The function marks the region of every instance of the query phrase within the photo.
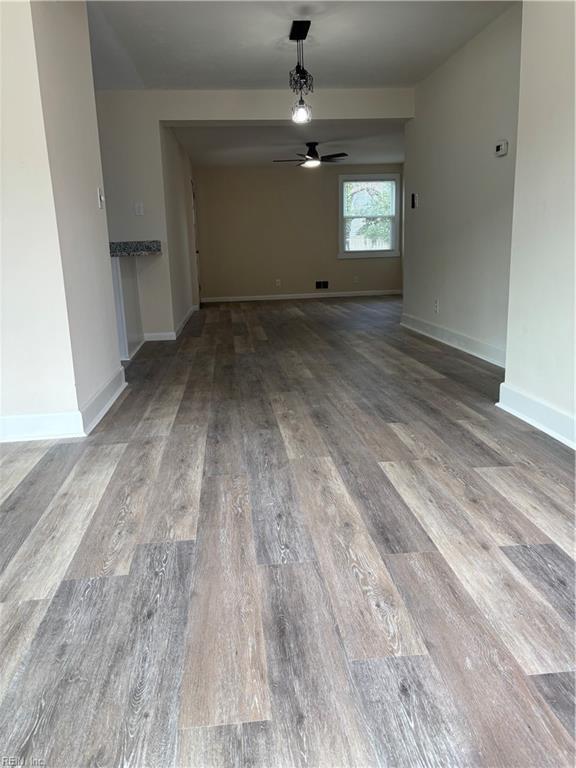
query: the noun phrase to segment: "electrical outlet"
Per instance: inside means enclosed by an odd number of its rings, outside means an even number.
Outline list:
[[[144,203],[141,201],[136,201],[134,204],[134,209],[135,215],[140,216],[144,216]]]
[[[278,277],[275,281],[275,287],[281,287],[281,279],[279,278]]]
[[[434,314],[439,314],[439,299],[437,298],[434,299],[433,308]]]
[[[496,143],[495,148],[495,157],[502,157],[508,155],[508,147],[509,145],[507,140],[501,140]]]

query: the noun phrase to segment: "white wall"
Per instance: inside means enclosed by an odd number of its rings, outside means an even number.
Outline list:
[[[143,332],[168,334],[174,332],[170,277],[159,121],[148,115],[145,103],[138,108],[129,97],[126,102],[106,99],[97,93],[97,108],[102,161],[105,183],[110,241],[161,240],[162,254],[138,258],[138,276]],[[134,202],[143,202],[144,216],[136,216]]]
[[[140,346],[144,339],[141,316],[136,257],[119,257],[119,263],[123,295],[124,313],[129,357],[131,358],[135,352]]]
[[[121,373],[116,325],[106,212],[97,206],[97,187],[103,187],[87,20],[85,3],[79,2],[34,2],[32,12],[40,85],[64,279],[77,394],[79,407],[83,411]]]
[[[178,332],[191,313],[194,305],[193,296],[193,280],[196,280],[196,275],[192,273],[192,256],[190,252],[189,219],[192,214],[190,203],[191,180],[189,160],[187,154],[176,138],[172,129],[163,126],[161,130],[164,189],[170,273],[174,329]]]
[[[499,17],[470,41],[416,88],[415,119],[408,122],[406,132],[405,189],[404,324],[499,364],[504,364],[506,341],[507,307],[513,197],[520,53],[521,9],[518,5]],[[508,157],[494,157],[495,143],[505,138],[511,143]],[[411,192],[419,194],[419,207],[412,211],[408,205]],[[438,314],[433,310],[436,298],[439,302]]]
[[[96,186],[102,186],[85,6],[81,3],[19,3],[1,3],[2,26],[2,346],[1,427],[3,440],[82,435],[125,384],[119,360],[105,213],[97,207]]]
[[[139,90],[135,91],[99,91],[96,96],[110,235],[111,240],[135,240],[158,239],[162,244],[162,256],[139,258],[139,281],[144,334],[164,334],[176,331],[170,271],[170,251],[162,153],[161,122],[239,120],[284,120],[290,105],[286,90],[250,91],[168,91]],[[381,89],[323,90],[314,95],[314,113],[317,119],[337,119],[404,118],[413,116],[413,88],[385,88]],[[137,200],[144,203],[145,216],[135,216],[134,204]]]
[[[574,443],[574,139],[574,4],[569,2],[530,2],[525,4],[523,17],[518,138],[512,243],[506,377],[500,393],[500,406],[566,442]]]
[[[4,436],[19,428],[27,432],[34,416],[44,414],[67,414],[71,422],[75,421],[78,406],[76,393],[55,208],[45,134],[30,5],[26,3],[1,3],[0,7],[1,23],[1,152],[2,216],[1,239],[1,411]]]

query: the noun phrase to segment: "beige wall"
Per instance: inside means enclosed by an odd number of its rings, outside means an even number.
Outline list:
[[[520,55],[521,9],[517,5],[498,18],[470,41],[416,88],[416,118],[408,122],[406,132],[405,190],[419,194],[419,208],[406,210],[404,274],[404,323],[503,366],[505,356],[508,288],[514,179]],[[496,141],[507,138],[510,147],[508,157],[494,157]],[[436,298],[439,312],[433,311]]]
[[[188,156],[175,137],[172,128],[162,127],[162,148],[164,187],[166,210],[168,248],[174,329],[178,330],[193,310],[193,284],[197,279],[195,272],[195,263],[192,259],[190,238],[189,221],[192,214],[191,205],[191,176]]]
[[[134,240],[157,239],[162,242],[163,255],[139,259],[139,281],[144,332],[150,334],[175,331],[171,288],[168,232],[161,146],[161,122],[193,121],[268,120],[285,119],[290,105],[286,90],[246,91],[141,91],[101,91],[96,94],[99,128],[107,201],[108,222],[111,240]],[[336,119],[405,118],[413,116],[413,88],[384,88],[380,89],[323,90],[314,95],[314,114],[317,119]],[[144,202],[145,216],[135,216],[134,201]]]
[[[567,2],[529,2],[524,6],[520,87],[520,101],[513,226],[505,384],[501,388],[500,405],[566,442],[574,442],[574,326],[575,316],[574,293],[574,110],[574,4]]]
[[[196,168],[194,174],[197,196],[198,231],[199,237],[201,298],[307,293],[315,292],[315,280],[329,280],[329,291],[397,290],[401,288],[401,258],[338,259],[339,243],[339,199],[338,178],[340,174],[357,173],[400,172],[401,165],[373,166],[332,165],[314,169],[281,166],[261,167]]]
[[[197,230],[197,218],[194,179],[192,164],[187,157],[188,175],[190,179],[191,183],[186,185],[185,192],[186,198],[187,222],[189,248],[191,260],[191,266],[193,301],[193,306],[198,307],[200,303],[199,266],[199,262]]]

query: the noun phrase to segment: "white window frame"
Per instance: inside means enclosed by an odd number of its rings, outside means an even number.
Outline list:
[[[400,256],[400,230],[401,208],[401,173],[383,173],[381,174],[355,174],[339,176],[339,248],[338,259],[388,258]],[[345,251],[345,218],[343,214],[344,190],[344,182],[355,181],[367,181],[365,180],[388,181],[394,181],[396,186],[394,223],[392,229],[392,248],[383,250],[357,251]]]

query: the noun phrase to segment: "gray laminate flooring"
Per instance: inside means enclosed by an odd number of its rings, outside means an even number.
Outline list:
[[[128,389],[88,439],[1,446],[0,570],[0,765],[83,768],[324,768],[411,767],[560,768],[574,763],[574,456],[568,449],[494,407],[503,372],[494,366],[401,328],[399,299],[361,299],[214,305],[195,313],[177,342],[146,343],[127,369]]]

